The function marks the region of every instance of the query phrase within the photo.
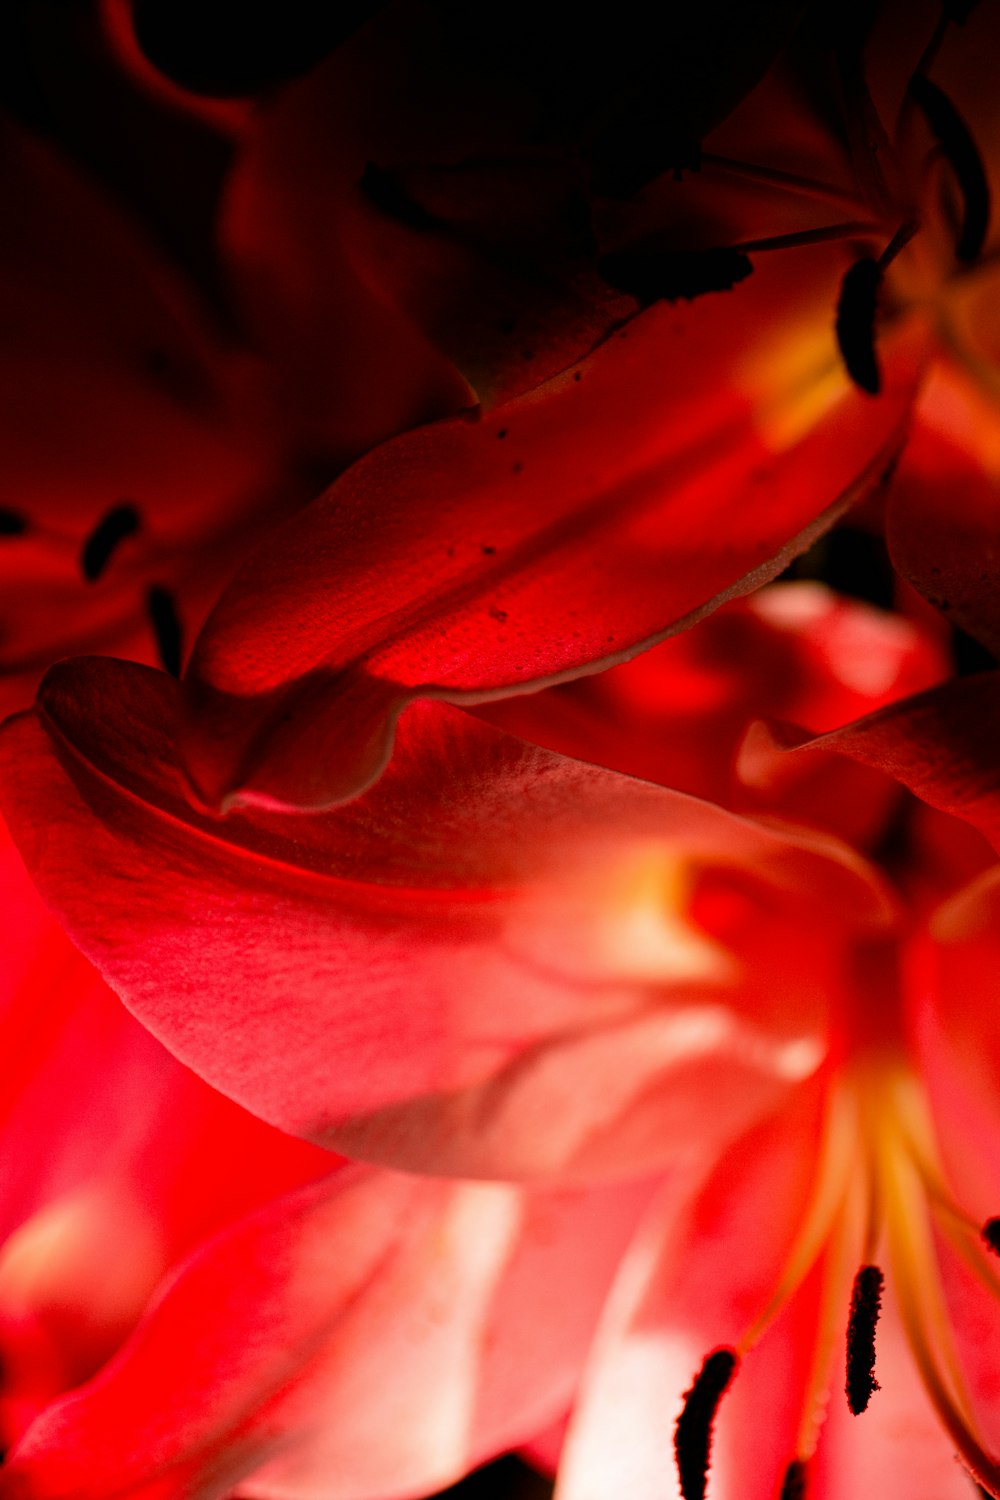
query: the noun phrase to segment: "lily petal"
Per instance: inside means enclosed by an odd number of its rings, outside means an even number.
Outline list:
[[[177,685],[148,669],[95,659],[53,669],[42,691],[39,714],[10,721],[3,734],[5,806],[32,873],[70,931],[131,1007],[178,1056],[263,1118],[336,1149],[408,1168],[472,1175],[643,1173],[707,1137],[726,1137],[816,1066],[846,925],[859,932],[883,929],[895,910],[873,872],[835,840],[801,831],[771,830],[694,799],[531,748],[449,708],[427,703],[409,710],[390,771],[366,797],[326,815],[300,819],[254,811],[221,822],[195,813],[180,792],[169,731],[177,713]],[[837,913],[827,944],[814,912]],[[80,882],[81,861],[101,871],[100,882]],[[802,963],[787,959],[795,934],[802,934]]]
[[[699,1187],[681,1179],[669,1184],[646,1220],[620,1272],[568,1434],[557,1493],[561,1500],[599,1500],[611,1493],[626,1493],[643,1500],[680,1495],[671,1439],[686,1393],[707,1355],[718,1348],[735,1347],[767,1305],[782,1269],[815,1168],[818,1090],[808,1088],[788,1103],[781,1116],[757,1127]],[[787,1464],[794,1458],[815,1335],[817,1288],[812,1279],[758,1344],[745,1356],[721,1402],[714,1426],[708,1493],[726,1499],[746,1492],[748,1473],[760,1493],[778,1494]]]
[[[418,695],[470,702],[518,692],[622,659],[772,577],[849,503],[877,485],[901,439],[919,369],[923,335],[915,324],[886,342],[886,388],[876,400],[854,389],[841,369],[829,320],[845,265],[841,249],[822,245],[802,252],[792,269],[769,262],[732,292],[679,308],[652,307],[575,369],[474,423],[456,420],[406,434],[365,457],[239,573],[206,626],[191,663],[185,761],[196,794],[213,808],[243,800],[315,810],[351,797],[380,775],[390,752],[393,722],[404,704]]]
[[[561,1408],[574,1381],[607,1285],[646,1191],[614,1189],[602,1194],[528,1196],[510,1186],[429,1182],[361,1168],[346,1168],[315,1186],[287,1195],[208,1242],[181,1266],[116,1360],[88,1386],[48,1409],[29,1431],[0,1474],[0,1495],[46,1497],[212,1497],[245,1480],[241,1492],[262,1496],[331,1496],[338,1500],[379,1500],[436,1489],[528,1434]],[[544,1338],[535,1310],[545,1300]]]

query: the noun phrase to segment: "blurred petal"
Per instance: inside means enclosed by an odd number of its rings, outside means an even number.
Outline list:
[[[914,429],[890,493],[887,521],[888,539],[895,565],[936,608],[995,653],[1000,655],[1000,619],[996,606],[1000,577],[996,520],[1000,503],[1000,415],[995,392],[988,396],[957,369],[939,362],[921,397]]]
[[[203,1246],[173,1280],[123,1352],[92,1385],[45,1410],[0,1474],[0,1493],[15,1496],[125,1493],[139,1495],[221,1494],[281,1438],[268,1424],[269,1406],[319,1351],[346,1307],[369,1286],[398,1243],[398,1223],[420,1191],[416,1182],[347,1171],[289,1198],[281,1198]]]
[[[946,675],[947,665],[937,641],[904,619],[840,596],[814,582],[781,583],[724,607],[698,626],[615,668],[532,694],[495,701],[476,711],[490,723],[545,747],[743,810],[763,811],[826,826],[856,845],[879,833],[900,790],[889,778],[829,755],[821,761],[770,754],[765,766],[736,763],[736,751],[749,725],[760,715],[789,720],[819,734],[884,704],[927,687]],[[752,782],[737,780],[737,770],[756,773]]]
[[[1000,730],[1000,675],[991,672],[958,679],[870,715],[856,723],[808,741],[793,732],[780,731],[778,740],[787,747],[798,747],[806,757],[813,751],[834,751],[882,770],[939,810],[967,820],[997,847],[1000,840],[1000,769],[995,756]]]
[[[208,1242],[181,1267],[115,1362],[89,1386],[43,1413],[0,1476],[0,1495],[67,1496],[216,1496],[250,1474],[243,1493],[370,1500],[435,1489],[528,1433],[563,1403],[577,1372],[607,1285],[646,1191],[616,1189],[603,1194],[527,1196],[506,1185],[431,1183],[365,1169],[344,1169],[323,1183],[284,1198]],[[538,1307],[545,1303],[545,1339],[538,1340]]]
[[[0,996],[4,1041],[0,1078],[0,1349],[5,1378],[0,1393],[0,1441],[7,1445],[40,1406],[92,1374],[129,1332],[166,1268],[203,1236],[272,1196],[330,1169],[330,1156],[262,1125],[211,1089],[178,1063],[133,1020],[47,914],[6,838],[0,853],[0,897],[6,925]]]
[[[547,1421],[575,1386],[610,1282],[649,1191],[644,1185],[574,1194],[521,1193],[504,1186],[461,1184],[423,1188],[424,1212],[411,1214],[406,1242],[366,1307],[357,1309],[350,1331],[330,1345],[292,1409],[303,1409],[309,1437],[253,1477],[244,1487],[252,1495],[374,1497],[427,1492],[450,1482]],[[389,1354],[386,1329],[406,1328],[406,1338],[393,1337]]]
[[[817,1065],[828,999],[839,983],[843,933],[884,928],[894,910],[875,873],[835,841],[809,833],[771,831],[696,800],[525,746],[452,709],[420,704],[405,717],[392,767],[365,798],[327,815],[301,819],[256,812],[219,821],[196,815],[180,794],[170,739],[177,690],[162,674],[97,659],[57,668],[46,681],[39,714],[11,721],[4,732],[7,811],[33,874],[68,928],[145,1023],[218,1087],[280,1126],[368,1159],[461,1175],[642,1173],[682,1148],[729,1135]],[[97,886],[80,880],[83,867],[103,872]],[[814,917],[836,912],[828,933]]]

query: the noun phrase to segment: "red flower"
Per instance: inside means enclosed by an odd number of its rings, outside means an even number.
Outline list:
[[[870,1476],[912,1378],[896,1364],[896,1301],[927,1390],[965,1464],[996,1490],[984,1314],[951,1249],[930,1239],[932,1221],[990,1282],[988,1252],[975,1238],[1000,1201],[989,1158],[996,1084],[968,1059],[993,1054],[983,986],[996,969],[990,921],[996,866],[976,834],[883,786],[853,830],[883,865],[825,831],[843,818],[830,799],[869,784],[812,748],[786,758],[761,819],[527,745],[450,708],[419,703],[403,717],[394,761],[370,793],[334,813],[292,819],[253,809],[220,822],[193,813],[180,789],[170,744],[177,686],[145,669],[93,660],[50,672],[36,711],[4,730],[5,806],[34,875],[72,933],[148,1025],[216,1084],[276,1124],[366,1159],[432,1178],[368,1178],[377,1230],[352,1229],[344,1242],[317,1207],[297,1218],[279,1205],[251,1258],[236,1230],[211,1245],[154,1307],[113,1365],[77,1395],[43,1413],[12,1456],[4,1482],[12,1494],[199,1493],[240,1483],[247,1493],[410,1494],[546,1424],[569,1398],[613,1260],[622,1264],[592,1356],[565,1460],[565,1494],[605,1494],[611,1480],[659,1496],[669,1471],[670,1429],[703,1356],[730,1347],[744,1363],[716,1423],[717,1494],[755,1480],[770,1493],[803,1463],[824,1487],[839,1482],[840,1410],[819,1435],[817,1414],[846,1335],[852,1278],[869,1261],[885,1270],[888,1320],[876,1337],[878,1392],[855,1461]],[[246,1326],[279,1328],[304,1273],[311,1309],[322,1297],[313,1259],[344,1243],[362,1257],[396,1224],[407,1298],[436,1280],[416,1205],[430,1192],[465,1224],[451,1272],[481,1288],[450,1303],[450,1327],[473,1364],[406,1363],[399,1397],[377,1388],[401,1358],[392,1319],[373,1313],[350,1357],[371,1373],[352,1385],[343,1347],[284,1371],[281,1396],[268,1396],[277,1346],[256,1331],[247,1374]],[[865,656],[899,666],[868,686],[867,703],[933,673],[935,665],[872,613],[817,605],[809,589],[795,606],[754,606],[744,636],[777,663],[809,665],[785,703],[800,706],[826,643],[832,695],[815,700],[814,724],[858,691]],[[582,1261],[570,1335],[547,1266],[522,1283],[518,1305],[487,1298],[508,1223],[541,1190],[570,1193],[566,1234],[596,1204],[607,1237]],[[712,1400],[689,1397],[678,1443],[685,1495],[697,1495]],[[941,1490],[953,1472],[948,1443],[926,1446],[922,1417],[894,1462],[927,1464]],[[684,677],[713,706],[712,677],[690,671],[690,642],[663,657],[667,702],[681,700]],[[907,704],[841,737],[885,761],[877,726],[916,712]],[[441,1420],[461,1406],[440,1447],[413,1386],[428,1387]],[[669,1173],[630,1248],[623,1248],[652,1180]],[[201,1347],[193,1324],[220,1291],[231,1283]],[[864,1309],[854,1314],[855,1369],[865,1370]],[[507,1313],[482,1344],[481,1299]],[[670,717],[646,716],[670,764]],[[837,631],[850,625],[869,652],[839,651]],[[726,612],[704,627],[708,639],[739,633]],[[766,746],[752,748],[757,797],[764,797]],[[539,1185],[445,1188],[440,1177]],[[775,820],[786,795],[812,826]],[[101,881],[85,891],[77,874],[84,856]],[[587,723],[588,692],[562,692]],[[288,1456],[256,1445],[280,1429]],[[485,1426],[469,1417],[470,1376]],[[509,1374],[494,1387],[494,1357]]]
[[[474,704],[617,662],[773,576],[852,503],[882,493],[913,421],[916,435],[886,502],[887,539],[899,565],[933,603],[988,643],[994,640],[995,342],[990,305],[995,249],[988,224],[996,110],[976,61],[995,52],[996,8],[980,6],[962,27],[945,20],[929,43],[914,18],[886,17],[867,46],[870,92],[855,64],[828,87],[830,56],[799,37],[750,96],[704,139],[699,172],[647,182],[638,197],[615,197],[586,178],[594,263],[628,302],[590,353],[596,333],[555,300],[540,382],[512,380],[519,394],[479,415],[412,432],[367,455],[247,567],[224,596],[192,664],[184,761],[202,804],[322,808],[355,795],[383,769],[399,709],[416,695]],[[249,143],[232,188],[248,236],[264,233],[271,270],[293,255],[290,286],[317,288],[324,256],[346,257],[371,296],[395,276],[416,279],[398,294],[421,329],[441,318],[485,348],[448,256],[497,258],[488,171],[521,186],[541,169],[537,151],[499,169],[496,142],[448,135],[450,114],[421,116],[406,94],[332,88],[355,55],[350,47],[282,98]],[[418,166],[395,169],[393,212],[357,191],[366,150],[380,163],[396,161],[406,137]],[[520,194],[526,244],[547,246],[542,188]],[[355,40],[369,66],[400,20],[390,13]],[[315,167],[323,140],[338,162],[326,209]],[[509,376],[506,355],[488,356],[484,392]],[[399,225],[403,189],[431,222]],[[303,159],[311,193],[277,163]],[[297,747],[306,736],[316,748],[306,771]],[[493,306],[476,276],[473,307]],[[607,321],[597,293],[584,303]],[[307,300],[340,294],[333,282]],[[465,211],[477,232],[462,238]]]

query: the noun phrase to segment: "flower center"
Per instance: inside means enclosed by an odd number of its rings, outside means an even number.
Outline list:
[[[884,1285],[894,1296],[914,1361],[931,1401],[963,1464],[985,1492],[1000,1497],[1000,1462],[982,1436],[957,1353],[945,1297],[935,1231],[992,1294],[1000,1299],[1000,1281],[991,1259],[1000,1252],[1000,1217],[981,1225],[960,1206],[948,1183],[923,1087],[901,1051],[871,1046],[871,1034],[853,1053],[831,1067],[813,1185],[769,1300],[732,1348],[713,1350],[688,1393],[676,1427],[675,1448],[683,1500],[705,1500],[713,1421],[725,1391],[744,1357],[757,1345],[813,1268],[821,1264],[824,1288],[813,1336],[812,1375],[803,1393],[795,1453],[789,1455],[783,1498],[804,1493],[840,1348],[849,1410],[859,1417],[877,1397],[877,1328]],[[841,1335],[847,1313],[846,1353]]]

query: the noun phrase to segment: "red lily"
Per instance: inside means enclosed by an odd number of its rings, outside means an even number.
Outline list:
[[[559,313],[540,382],[471,421],[457,419],[403,437],[371,453],[250,563],[221,601],[191,666],[185,761],[195,796],[208,806],[329,807],[368,786],[386,764],[396,715],[416,695],[472,704],[595,669],[694,622],[721,602],[772,577],[852,502],[883,490],[912,421],[916,435],[887,501],[887,538],[900,567],[936,605],[981,636],[992,640],[995,352],[988,310],[995,252],[988,222],[996,108],[975,69],[995,48],[997,7],[983,4],[960,26],[947,18],[934,30],[893,12],[874,32],[866,54],[870,87],[850,69],[827,99],[800,39],[742,104],[704,137],[700,172],[676,181],[667,173],[625,202],[589,187],[595,264],[628,301],[624,323],[588,353],[595,329]],[[404,303],[424,305],[423,253],[439,271],[457,235],[462,256],[492,241],[481,225],[470,249],[459,233],[465,138],[451,140],[436,114],[382,112],[373,89],[334,92],[322,68],[279,100],[237,172],[232,191],[245,232],[283,241],[261,252],[268,267],[294,255],[346,257],[369,290],[410,267],[423,290]],[[445,152],[445,167],[401,169],[403,186],[435,224],[423,237],[357,191],[364,157],[392,164],[407,130],[418,163]],[[306,173],[338,110],[328,213],[314,234],[293,232],[307,203],[276,164],[303,153]],[[486,395],[508,375],[502,352],[480,382]],[[716,257],[730,257],[723,290],[707,291]],[[493,138],[471,149],[468,161],[497,163]],[[295,287],[314,286],[318,272],[296,262]],[[295,748],[306,735],[316,748],[307,773]],[[703,279],[678,281],[677,256]],[[465,182],[472,206],[494,200]],[[350,48],[327,67],[345,69]]]
[[[933,1217],[989,1283],[989,1260],[974,1242],[1000,1191],[972,1151],[996,1102],[960,1049],[970,1036],[987,1045],[988,1009],[973,992],[950,1027],[968,971],[994,972],[987,916],[997,878],[988,848],[962,824],[926,810],[887,784],[857,836],[890,859],[904,828],[911,842],[899,878],[829,832],[834,769],[816,748],[785,758],[763,820],[519,742],[453,709],[427,702],[407,711],[392,765],[370,793],[337,812],[295,820],[254,809],[220,822],[193,812],[180,788],[170,735],[179,707],[177,685],[142,668],[91,660],[50,672],[36,710],[3,731],[5,806],[35,878],[70,930],[146,1023],[214,1082],[270,1120],[366,1159],[442,1177],[493,1178],[589,1193],[625,1192],[615,1218],[622,1245],[651,1175],[671,1173],[627,1252],[595,1346],[565,1462],[566,1495],[605,1493],[612,1471],[642,1494],[661,1495],[670,1469],[670,1422],[688,1410],[677,1445],[685,1497],[698,1495],[713,1402],[684,1396],[703,1357],[719,1344],[744,1360],[717,1422],[718,1494],[755,1482],[770,1495],[806,1464],[822,1489],[838,1483],[839,1414],[818,1434],[817,1413],[860,1263],[881,1259],[925,1383],[953,1444],[984,1485],[1000,1489],[984,1395],[994,1368],[977,1340],[986,1315],[952,1253],[920,1237]],[[155,1306],[111,1367],[29,1429],[0,1482],[13,1495],[218,1493],[263,1462],[247,1494],[378,1494],[351,1425],[364,1417],[395,1434],[381,1482],[386,1494],[416,1492],[433,1468],[406,1460],[412,1413],[362,1381],[363,1401],[303,1439],[296,1374],[271,1403],[272,1375],[246,1374],[220,1314],[220,1354],[176,1364],[206,1294],[247,1273],[238,1236],[219,1241]],[[594,1301],[570,1338],[557,1337],[565,1360],[537,1403],[497,1393],[492,1441],[523,1442],[568,1396]],[[244,1348],[244,1318],[284,1297],[286,1227],[271,1215],[252,1281],[223,1311]],[[528,1280],[522,1322],[511,1309],[504,1356],[523,1372],[548,1346],[551,1284]],[[475,1277],[499,1234],[486,1199],[516,1189],[480,1186],[458,1261]],[[888,1321],[877,1345],[888,1411],[913,1394]],[[782,660],[816,661],[808,636],[766,625],[766,609],[750,627]],[[392,1365],[384,1318],[364,1325],[373,1375]],[[899,650],[884,693],[935,667]],[[834,703],[857,675],[858,653],[833,651]],[[875,1398],[868,1436],[859,1462],[877,1464],[885,1435]],[[667,701],[708,685],[682,656]],[[875,614],[855,616],[875,658],[891,643]],[[327,1222],[308,1211],[304,1256],[326,1253]],[[345,1366],[337,1344],[331,1361],[305,1367],[342,1392]],[[944,1442],[927,1473],[965,1483]],[[427,1243],[415,1221],[406,1252],[427,1273]],[[755,798],[764,797],[766,746],[753,751]],[[83,854],[102,879],[85,892],[76,873]],[[800,823],[775,820],[792,786]],[[946,1293],[966,1376],[952,1360]],[[280,1431],[287,1457],[256,1446]],[[470,1455],[466,1425],[447,1453]],[[351,1230],[359,1256],[375,1240]],[[732,627],[723,613],[705,631]]]

